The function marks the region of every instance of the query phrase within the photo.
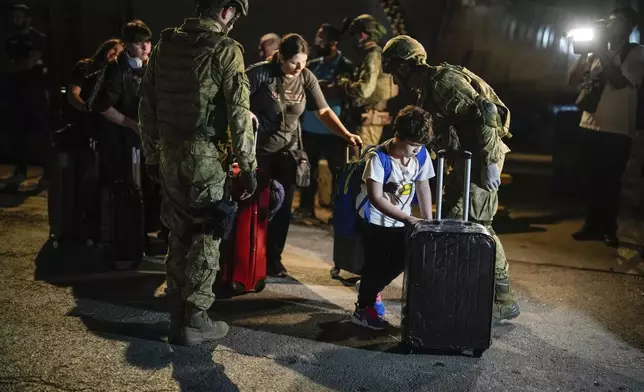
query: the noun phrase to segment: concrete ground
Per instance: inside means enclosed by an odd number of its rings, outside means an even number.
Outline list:
[[[601,245],[571,243],[569,234],[580,222],[569,207],[561,211],[539,209],[508,200],[511,219],[496,224],[511,262],[512,282],[523,311],[516,321],[493,327],[493,346],[479,359],[462,356],[409,355],[400,349],[400,278],[384,292],[392,328],[383,332],[364,332],[348,322],[356,297],[355,290],[329,278],[328,270],[331,264],[332,239],[329,227],[292,225],[284,258],[291,277],[271,280],[264,292],[216,302],[211,315],[225,319],[233,326],[229,335],[219,343],[190,348],[171,346],[164,341],[168,320],[163,297],[164,277],[160,259],[150,259],[137,271],[51,275],[46,272],[53,262],[91,267],[96,255],[90,250],[60,253],[47,244],[47,198],[27,186],[26,193],[15,195],[0,194],[0,310],[0,391],[459,391],[644,391],[644,282],[641,259],[634,256],[637,246],[616,250]]]

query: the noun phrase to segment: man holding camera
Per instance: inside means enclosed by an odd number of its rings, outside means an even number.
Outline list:
[[[223,198],[229,162],[230,138],[241,172],[241,179],[247,196],[253,193],[256,187],[255,172],[256,167],[255,144],[250,112],[249,83],[245,73],[241,45],[227,36],[237,18],[248,13],[248,0],[197,0],[199,18],[188,18],[181,27],[163,30],[160,41],[153,51],[141,86],[140,123],[148,175],[161,183],[163,197],[162,220],[170,230],[168,251],[166,262],[170,322],[169,342],[175,344],[194,345],[225,337],[229,328],[224,321],[212,321],[207,313],[215,298],[212,288],[219,269],[221,234],[219,227],[231,214],[218,214],[229,205]]]
[[[588,182],[593,184],[588,193],[590,203],[583,227],[572,235],[574,239],[580,241],[604,241],[608,246],[615,247],[619,245],[617,234],[617,214],[622,185],[621,181],[630,153],[631,142],[635,131],[639,89],[644,75],[644,46],[629,43],[629,37],[638,22],[638,15],[633,9],[627,7],[615,9],[611,12],[608,21],[601,24],[602,28],[595,32],[595,37],[587,53],[582,54],[569,76],[570,86],[581,86],[581,92],[576,104],[583,110],[580,126],[585,133],[585,143],[584,150]]]

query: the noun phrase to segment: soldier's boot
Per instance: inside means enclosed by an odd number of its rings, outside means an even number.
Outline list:
[[[228,324],[222,321],[214,321],[210,319],[206,311],[198,309],[186,304],[182,329],[181,334],[181,345],[189,346],[196,345],[223,338],[227,335],[229,328]]]
[[[170,318],[170,326],[168,334],[168,342],[171,344],[181,344],[181,338],[185,309],[185,302],[181,296],[180,292],[170,291],[166,296]]]
[[[493,317],[496,322],[513,319],[519,316],[520,312],[519,306],[511,290],[509,279],[497,279],[495,286],[495,297],[493,313]]]

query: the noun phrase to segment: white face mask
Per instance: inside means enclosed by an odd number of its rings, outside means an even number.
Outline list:
[[[130,67],[134,69],[138,69],[142,68],[143,64],[142,60],[140,58],[136,57],[130,57],[130,56],[126,51],[127,61]]]

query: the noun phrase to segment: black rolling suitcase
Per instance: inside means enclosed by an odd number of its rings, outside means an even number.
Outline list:
[[[78,215],[75,206],[77,193],[76,156],[70,142],[73,137],[69,135],[74,131],[73,126],[67,126],[54,134],[54,143],[49,166],[50,175],[48,190],[48,216],[50,231],[50,239],[54,248],[58,248],[63,240],[71,242],[77,240],[80,232]]]
[[[101,194],[101,243],[105,248],[108,261],[114,269],[136,269],[143,259],[144,254],[143,201],[141,187],[140,150],[132,146],[132,178],[120,180],[103,187]]]
[[[442,352],[460,352],[471,351],[476,358],[490,347],[494,293],[495,242],[485,227],[479,224],[468,222],[469,208],[465,208],[464,221],[441,219],[445,150],[438,153],[437,207],[436,220],[422,222],[408,233],[408,252],[404,279],[402,317],[402,343],[412,350]],[[471,160],[471,152],[453,152],[467,161],[464,188],[464,206],[469,206],[469,191]]]
[[[90,172],[95,166],[95,149],[91,142],[85,139],[81,133],[81,129],[76,125],[71,124],[54,133],[54,142],[49,167],[50,175],[48,191],[48,213],[50,229],[50,239],[54,248],[58,248],[63,243],[68,244],[89,242],[93,238],[90,234],[91,228],[86,225],[86,216],[91,212],[86,204],[84,194],[88,193],[91,186],[92,176]]]

